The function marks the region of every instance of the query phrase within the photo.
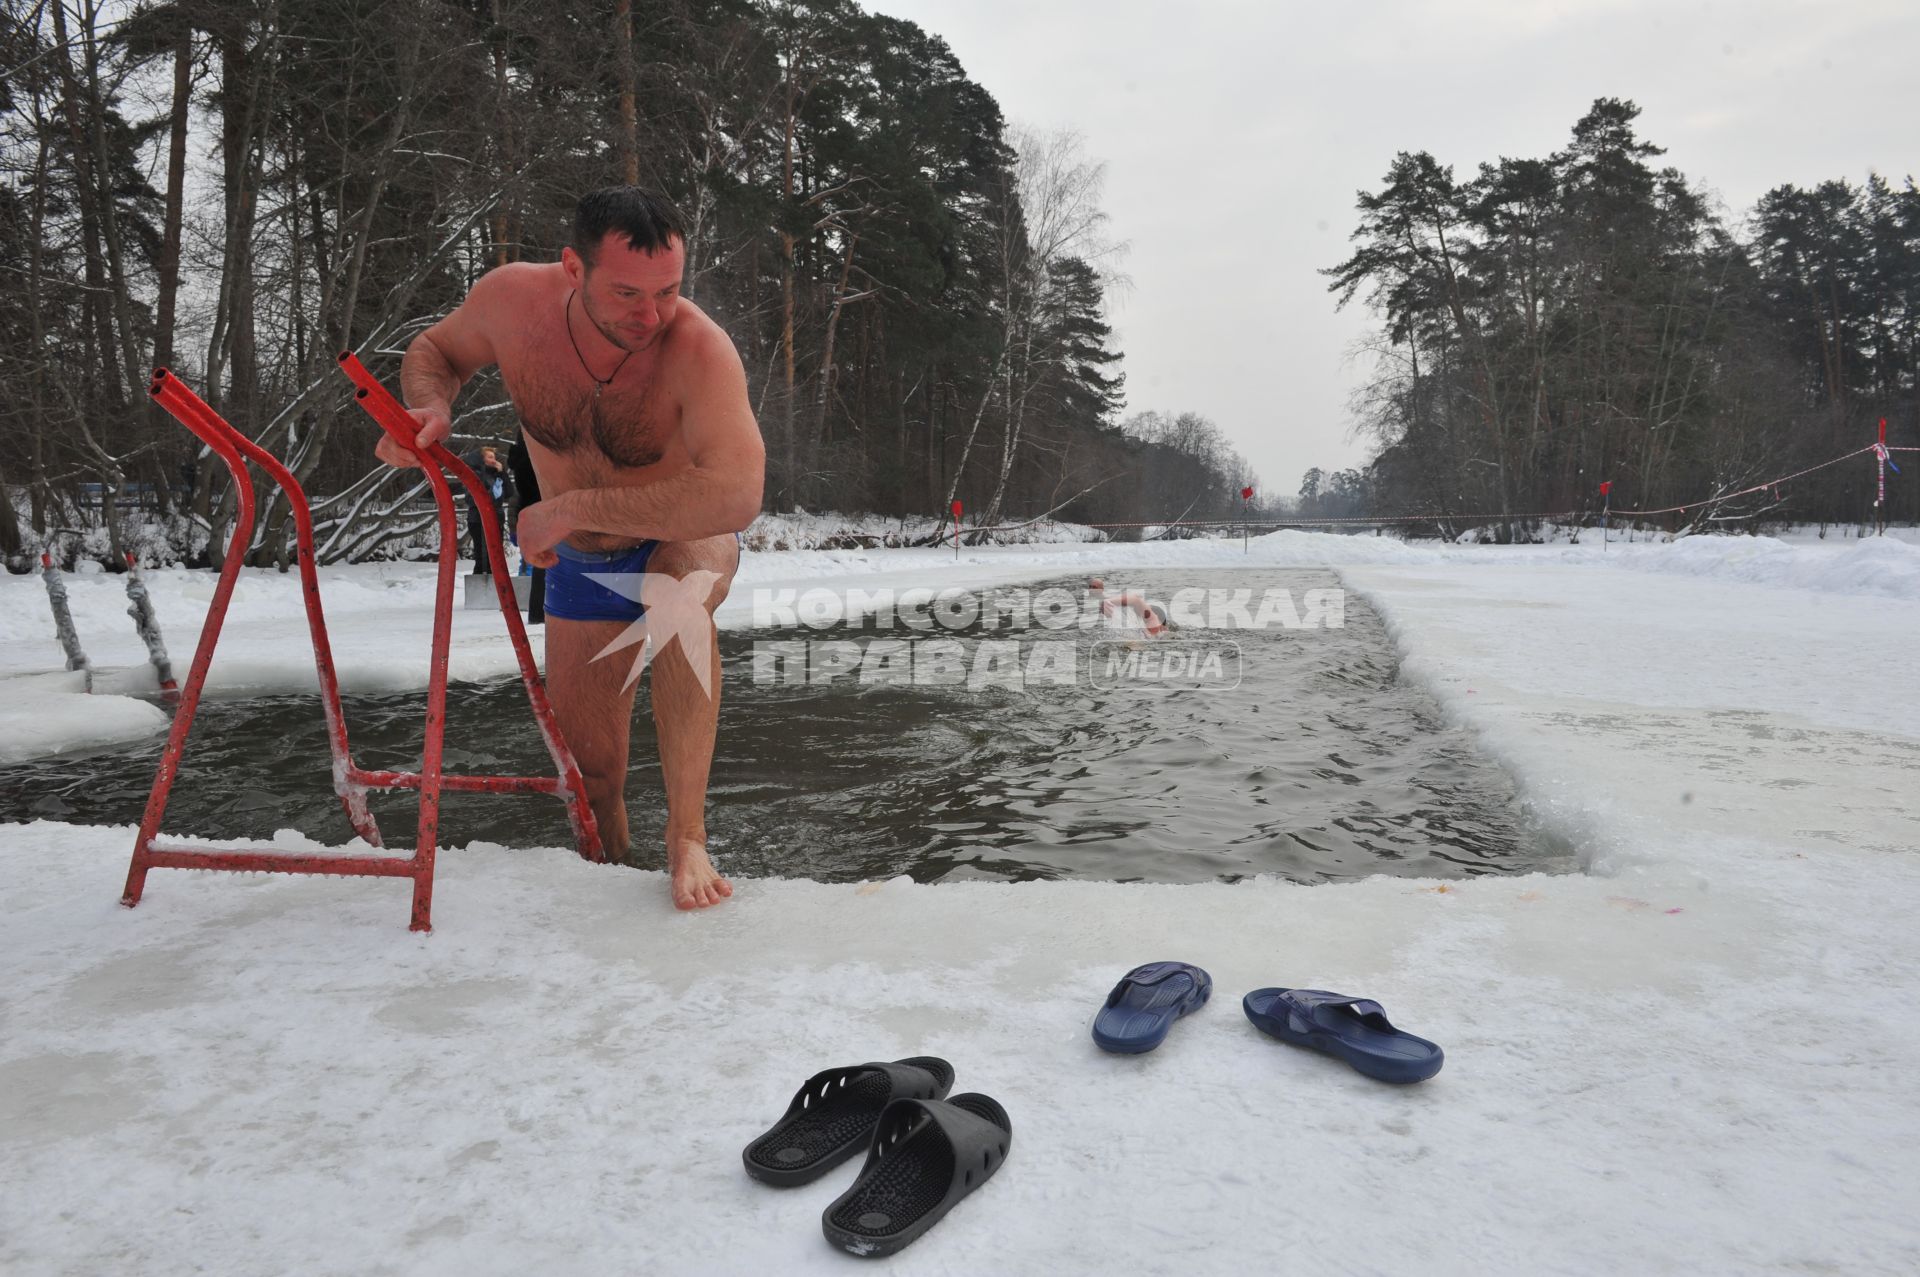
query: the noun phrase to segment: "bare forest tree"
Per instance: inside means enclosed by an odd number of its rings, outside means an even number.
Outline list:
[[[1122,379],[1102,371],[1111,361],[1101,309],[1106,288],[1123,280],[1104,272],[1126,249],[1106,236],[1108,217],[1101,206],[1105,166],[1085,156],[1083,139],[1067,129],[1048,132],[1017,128],[1009,136],[1017,157],[1011,172],[1011,190],[1003,190],[994,205],[992,249],[1002,330],[997,377],[991,378],[962,451],[963,471],[989,402],[998,396],[1001,430],[994,484],[982,517],[990,525],[1001,520],[1016,461],[1026,452],[1049,450],[1034,435],[1061,415],[1073,417],[1093,408],[1102,417],[1120,406]],[[957,491],[958,472],[947,499]]]
[[[1116,247],[1104,238],[1098,167],[1069,136],[1010,136],[995,104],[934,34],[843,0],[342,0],[152,0],[108,7],[93,0],[0,0],[0,360],[0,558],[19,570],[38,549],[217,563],[235,504],[223,466],[144,399],[149,368],[169,365],[250,436],[286,459],[312,496],[323,558],[337,561],[423,551],[432,510],[417,480],[373,464],[370,433],[332,367],[337,350],[351,347],[391,380],[399,351],[494,265],[556,256],[581,191],[631,180],[662,190],[688,215],[688,293],[735,337],[770,446],[769,504],[933,513],[955,497],[997,517],[1124,518],[1128,477],[1148,463],[1152,446],[1117,426],[1120,380],[1103,317]],[[510,440],[517,426],[496,378],[481,377],[463,397],[456,433],[467,442]],[[261,518],[249,561],[286,565],[290,511],[276,498]]]

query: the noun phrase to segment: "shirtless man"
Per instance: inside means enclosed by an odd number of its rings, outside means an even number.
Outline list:
[[[590,573],[717,574],[705,604],[709,615],[726,596],[740,557],[737,536],[760,510],[765,459],[739,356],[723,329],[679,293],[684,266],[684,230],[670,204],[635,187],[615,187],[589,193],[577,205],[573,242],[557,264],[509,264],[482,276],[459,307],[412,342],[402,364],[402,388],[423,442],[443,441],[450,433],[452,402],[464,383],[486,365],[498,365],[523,429],[542,495],[517,520],[518,543],[528,563],[546,569],[547,682],[560,729],[578,760],[609,857],[622,858],[630,845],[623,793],[635,686],[625,686],[629,659],[594,660],[644,609],[586,577]],[[666,854],[675,906],[691,910],[716,904],[733,892],[706,854],[705,802],[719,706],[718,634],[708,630],[711,696],[678,642],[653,653],[651,694],[667,797]],[[393,466],[415,465],[411,455],[383,435],[376,454]]]
[[[1159,603],[1150,603],[1140,591],[1124,591],[1115,598],[1106,597],[1104,581],[1097,577],[1089,579],[1088,588],[1090,593],[1100,596],[1100,609],[1103,617],[1118,624],[1143,630],[1147,638],[1160,638],[1172,630],[1165,610]]]

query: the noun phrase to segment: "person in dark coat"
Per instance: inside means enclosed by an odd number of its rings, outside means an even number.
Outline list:
[[[516,496],[511,525],[517,527],[520,511],[541,501],[539,484],[524,437],[518,435],[508,451],[508,462]],[[542,624],[544,620],[545,569],[533,566],[526,615],[527,624]]]
[[[513,498],[514,478],[506,465],[502,463],[495,448],[483,447],[462,458],[477,474],[493,499],[495,518],[503,519]],[[496,571],[506,572],[506,564],[492,564],[484,531],[482,514],[479,504],[469,498],[467,528],[474,545],[473,558],[476,573],[490,574]]]

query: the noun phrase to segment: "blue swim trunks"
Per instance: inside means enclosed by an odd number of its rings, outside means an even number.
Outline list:
[[[639,601],[627,597],[594,580],[588,575],[634,573],[646,573],[651,555],[661,542],[649,539],[629,548],[604,552],[582,551],[563,541],[554,546],[559,561],[545,572],[544,610],[547,617],[576,621],[609,621],[632,622],[645,614],[645,608]],[[743,535],[736,533],[737,543],[743,544]]]
[[[589,574],[645,573],[651,555],[661,542],[648,540],[628,548],[604,552],[582,551],[563,541],[554,547],[559,561],[545,572],[544,608],[547,617],[577,621],[633,621],[645,614],[643,605],[589,578]]]

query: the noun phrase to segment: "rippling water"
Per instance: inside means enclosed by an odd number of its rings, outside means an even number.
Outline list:
[[[1081,675],[1073,686],[998,687],[863,685],[851,674],[822,684],[754,683],[754,645],[775,640],[893,638],[868,628],[723,633],[726,680],[707,827],[714,856],[727,872],[850,881],[882,876],[1195,882],[1270,873],[1307,883],[1384,874],[1443,877],[1573,868],[1567,857],[1544,848],[1520,818],[1506,774],[1480,756],[1424,695],[1396,680],[1396,658],[1377,616],[1350,594],[1343,628],[1213,631],[1240,646],[1240,681],[1236,689],[1183,690],[1128,680],[1093,687],[1084,670],[1111,630],[1027,635],[1075,644]],[[207,703],[200,712],[164,827],[176,835],[265,838],[286,827],[335,843],[348,834],[328,783],[327,751],[316,698],[301,696]],[[160,751],[159,741],[83,756],[15,765],[0,773],[0,819],[54,818],[91,823],[137,823]],[[539,774],[547,764],[517,681],[449,689],[448,769]],[[541,797],[446,796],[440,841],[566,846],[569,838],[561,804]],[[345,706],[356,759],[365,767],[417,767],[424,694],[350,697]],[[650,716],[643,706],[635,724],[628,794],[637,864],[659,866],[664,807]],[[1330,571],[1138,572],[1107,580],[1162,598],[1189,587],[1304,590],[1338,586]],[[372,799],[391,844],[409,842],[412,805],[404,795]],[[971,642],[988,636],[976,626],[956,636]]]

